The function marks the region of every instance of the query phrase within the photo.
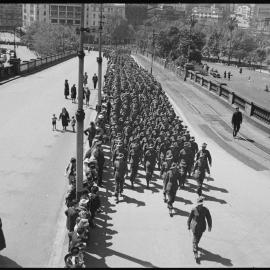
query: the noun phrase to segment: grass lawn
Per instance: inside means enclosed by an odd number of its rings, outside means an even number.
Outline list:
[[[265,89],[266,85],[268,85],[270,91],[270,74],[265,73],[257,71],[249,70],[246,68],[242,68],[242,74],[239,73],[239,68],[232,66],[227,66],[220,63],[209,63],[203,60],[203,63],[207,63],[209,67],[218,70],[221,76],[221,80],[210,75],[208,77],[218,81],[227,83],[227,87],[232,91],[233,91],[241,97],[251,101],[258,105],[260,105],[266,109],[270,110],[270,92],[266,92]],[[224,72],[226,69],[226,72],[230,71],[232,75],[229,82],[228,78],[224,79]],[[250,82],[248,79],[250,75]]]

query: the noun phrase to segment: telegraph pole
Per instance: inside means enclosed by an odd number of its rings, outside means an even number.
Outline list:
[[[152,73],[153,62],[154,54],[154,47],[155,49],[154,45],[155,47],[154,39],[155,35],[155,31],[153,28],[152,42],[152,51],[151,66],[151,75]]]
[[[78,109],[76,114],[77,124],[77,147],[76,170],[76,200],[78,201],[83,188],[83,140],[84,122],[85,114],[83,108],[83,83],[84,61],[84,56],[85,56],[83,48],[83,44],[84,22],[84,4],[81,4],[81,11],[80,34],[80,39],[78,55],[79,59],[79,65],[78,88]]]
[[[101,97],[102,79],[102,58],[101,54],[102,46],[102,26],[103,20],[102,22],[103,17],[102,12],[102,2],[100,5],[100,13],[99,30],[99,57],[97,57],[98,69],[98,101],[97,112],[99,113],[101,110]]]

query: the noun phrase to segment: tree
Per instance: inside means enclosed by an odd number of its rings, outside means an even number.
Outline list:
[[[257,48],[259,49],[256,49],[255,53],[255,57],[256,61],[260,63],[260,66],[262,66],[262,62],[266,59],[266,50],[262,48]]]
[[[125,12],[128,24],[134,25],[133,26],[136,30],[138,26],[143,24],[143,21],[147,15],[147,5],[145,4],[126,4],[126,8]]]
[[[113,42],[117,44],[118,43],[125,43],[130,42],[130,41],[134,35],[134,32],[132,28],[128,26],[127,22],[126,20],[122,20],[118,26],[116,26],[116,27],[112,33],[112,38]]]
[[[238,25],[236,17],[230,17],[227,21],[226,25],[228,30],[229,30],[230,35],[229,42],[228,60],[228,65],[230,64],[231,52],[232,36],[232,34],[234,30]]]

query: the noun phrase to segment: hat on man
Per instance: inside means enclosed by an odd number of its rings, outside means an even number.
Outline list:
[[[197,204],[200,205],[198,204],[203,204],[204,199],[205,198],[201,196],[197,199]]]
[[[206,147],[207,145],[208,144],[204,143],[203,142],[202,147]]]
[[[191,136],[190,139],[190,141],[195,141],[195,140],[194,136]]]
[[[189,142],[185,142],[184,145],[184,147],[190,147],[190,143]]]
[[[116,157],[116,159],[120,159],[124,157],[124,154],[122,153],[118,153]]]
[[[177,167],[177,165],[174,161],[171,165],[170,169],[173,169]]]

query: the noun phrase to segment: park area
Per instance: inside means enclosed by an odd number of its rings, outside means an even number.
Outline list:
[[[235,93],[241,97],[267,109],[270,109],[270,92],[265,92],[266,84],[270,89],[270,74],[268,73],[258,71],[250,70],[247,68],[242,67],[242,74],[240,74],[238,67],[232,66],[228,66],[221,63],[211,63],[203,61],[203,63],[207,63],[209,67],[217,70],[220,74],[221,78],[215,78],[209,74],[209,78],[219,82],[226,83],[228,88]],[[224,70],[226,73],[231,72],[232,76],[229,82],[228,77],[224,79]]]

